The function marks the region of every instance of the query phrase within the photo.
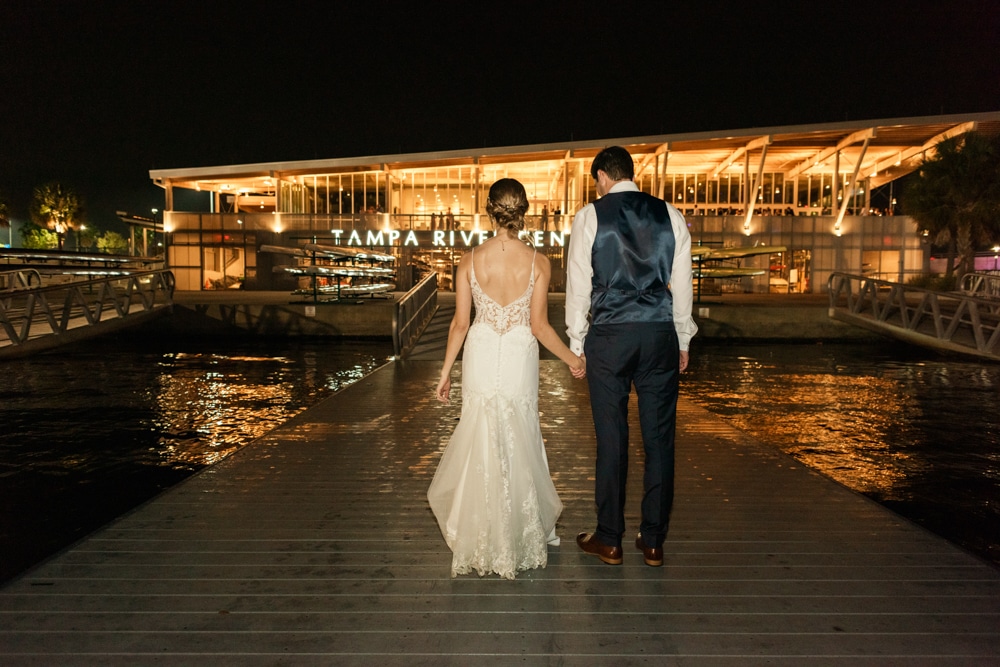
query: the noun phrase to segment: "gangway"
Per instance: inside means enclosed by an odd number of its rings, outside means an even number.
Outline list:
[[[438,309],[437,273],[431,272],[426,276],[397,302],[393,316],[393,332],[394,354],[397,358],[405,356],[411,352]]]
[[[173,303],[174,277],[170,270],[160,269],[86,279],[55,285],[0,291],[0,358],[23,356],[137,323],[154,313],[162,312]]]
[[[834,319],[855,325],[914,344],[946,352],[963,354],[1000,362],[1000,315],[997,299],[958,292],[941,292],[914,287],[899,283],[843,273],[833,273],[828,280],[829,316]]]
[[[1000,273],[967,273],[962,277],[961,286],[963,293],[972,296],[984,297],[993,300],[1000,307]]]

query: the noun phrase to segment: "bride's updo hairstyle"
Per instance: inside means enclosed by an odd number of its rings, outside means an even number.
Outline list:
[[[525,223],[524,217],[529,207],[528,199],[525,188],[519,181],[509,178],[497,180],[490,188],[486,205],[486,212],[496,226],[505,228],[516,233],[524,229]]]

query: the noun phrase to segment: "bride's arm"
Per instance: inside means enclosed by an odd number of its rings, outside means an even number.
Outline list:
[[[470,326],[471,304],[471,290],[469,265],[472,259],[472,254],[468,253],[460,260],[456,276],[456,308],[449,330],[445,358],[436,392],[438,400],[448,404],[451,385],[450,374],[453,366],[461,349]]]
[[[544,255],[538,254],[535,259],[535,275],[530,307],[531,330],[536,339],[547,349],[568,365],[576,377],[581,377],[585,367],[583,359],[570,351],[569,347],[565,344],[548,321],[548,290],[551,274],[550,260]]]

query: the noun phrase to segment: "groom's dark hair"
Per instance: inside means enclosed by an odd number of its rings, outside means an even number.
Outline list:
[[[630,180],[634,179],[634,163],[631,155],[626,149],[620,146],[612,146],[604,149],[594,158],[591,167],[591,175],[596,180],[598,170],[604,171],[612,181]]]

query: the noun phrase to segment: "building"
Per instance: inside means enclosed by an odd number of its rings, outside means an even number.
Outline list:
[[[714,247],[785,246],[786,251],[735,259],[741,266],[765,269],[761,276],[706,280],[705,289],[745,292],[822,292],[831,272],[863,273],[900,281],[927,269],[928,245],[911,220],[897,214],[894,182],[915,170],[941,140],[974,130],[1000,132],[1000,112],[984,113],[640,137],[428,153],[152,170],[149,176],[166,191],[163,221],[167,261],[181,290],[239,287],[272,290],[295,289],[298,279],[272,269],[289,258],[261,251],[262,246],[294,247],[307,243],[368,247],[397,256],[398,289],[407,289],[420,269],[437,271],[442,288],[449,289],[457,257],[491,233],[484,206],[489,186],[498,178],[513,177],[524,183],[531,201],[528,238],[553,259],[553,290],[564,288],[563,264],[573,213],[597,196],[589,172],[591,159],[606,145],[626,146],[636,159],[636,181],[641,189],[670,201],[686,215],[694,243]]]

